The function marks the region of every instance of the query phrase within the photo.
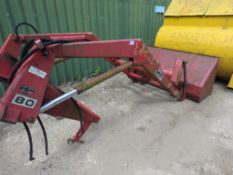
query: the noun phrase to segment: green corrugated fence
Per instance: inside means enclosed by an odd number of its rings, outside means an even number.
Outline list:
[[[113,39],[136,38],[142,38],[145,43],[152,46],[156,34],[163,22],[163,14],[155,13],[155,5],[161,5],[167,7],[171,0],[36,0],[0,0],[0,42],[3,43],[8,34],[13,33],[15,26],[21,22],[28,22],[37,27],[40,33],[54,33],[77,32],[92,32],[102,39]],[[96,72],[104,72],[112,66],[101,59],[73,59],[54,66],[50,82],[57,85],[64,83],[77,80],[79,81],[90,76]],[[28,33],[33,32],[26,28],[22,27],[20,31],[22,33]],[[3,94],[4,88],[0,85],[0,94]]]

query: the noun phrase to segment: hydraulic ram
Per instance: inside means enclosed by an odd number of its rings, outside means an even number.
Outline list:
[[[93,79],[87,80],[87,82],[80,83],[76,88],[62,95],[47,103],[43,106],[41,107],[40,112],[41,113],[42,113],[50,109],[74,96],[83,92],[106,80],[119,73],[129,68],[134,64],[130,61],[126,63],[116,67],[111,70],[106,72],[101,75],[100,75]]]

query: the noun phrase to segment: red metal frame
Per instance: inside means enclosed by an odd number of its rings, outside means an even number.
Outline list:
[[[81,115],[83,118],[83,126],[82,128],[80,127],[76,134],[72,139],[74,141],[79,141],[81,137],[89,127],[91,124],[92,123],[98,123],[98,122],[100,119],[100,117],[80,102],[76,101],[73,99],[69,99],[62,103],[47,111],[45,112],[48,114],[55,117],[60,116],[64,118],[75,120],[80,120]],[[59,96],[63,94],[63,92],[57,88],[51,85],[48,85],[44,96],[43,103],[44,104]]]
[[[102,58],[116,66],[119,66],[126,63],[126,59],[133,62],[133,66],[124,70],[125,74],[134,81],[139,81],[142,83],[147,83],[157,87],[162,88],[170,92],[170,94],[180,100],[184,97],[181,96],[183,89],[179,89],[177,81],[176,81],[175,85],[168,79],[154,59],[143,42],[139,39],[113,40],[101,41],[93,33],[74,33],[72,34],[48,34],[26,35],[20,35],[17,41],[16,35],[10,35],[0,50],[0,65],[4,67],[4,69],[0,69],[0,76],[4,81],[8,81],[17,62],[21,47],[24,43],[32,39],[36,39],[34,47],[35,49],[41,43],[41,39],[58,40],[68,41],[71,43],[63,44],[57,44],[51,45],[45,48],[48,54],[46,56],[42,51],[33,54],[21,65],[4,95],[0,101],[0,120],[13,123],[20,122],[34,122],[38,116],[41,106],[51,100],[64,93],[53,86],[48,84],[49,77],[52,67],[56,62],[56,58],[64,58],[64,61],[69,58]],[[71,119],[78,120],[83,116],[83,128],[79,129],[72,141],[78,141],[84,132],[85,132],[92,122],[98,122],[100,117],[79,102],[70,99],[45,112],[48,114],[55,116],[60,116]],[[36,104],[32,109],[14,104],[13,101],[17,93],[33,99],[37,100]],[[31,93],[25,92],[22,91],[21,87],[25,85],[34,89],[35,91]],[[177,75],[180,73],[180,64],[176,64],[174,68]],[[28,71],[34,68],[42,72],[42,75],[35,73]]]

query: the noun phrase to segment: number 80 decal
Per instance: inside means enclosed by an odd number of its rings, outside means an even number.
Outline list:
[[[21,106],[28,108],[32,108],[30,109],[34,108],[37,102],[37,100],[35,99],[24,96],[25,95],[16,94],[14,98],[13,99],[12,104],[18,105]]]

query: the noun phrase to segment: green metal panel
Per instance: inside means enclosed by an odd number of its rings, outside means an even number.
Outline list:
[[[156,34],[163,22],[163,14],[158,14],[154,12],[155,5],[162,5],[167,6],[170,2],[170,0],[36,0],[0,0],[0,44],[2,44],[7,35],[14,31],[14,26],[21,22],[25,21],[31,23],[37,27],[40,33],[69,32],[84,32],[86,31],[96,33],[100,38],[105,39],[142,38],[146,44],[153,46],[153,42]],[[72,81],[79,81],[96,73],[103,72],[110,68],[110,64],[101,59],[73,59],[57,65],[52,69],[51,82],[56,85]],[[30,29],[21,27],[21,33],[33,33]],[[0,94],[4,91],[4,87],[0,86]]]
[[[0,86],[0,98],[3,93],[4,93],[5,89],[3,85],[1,83]]]

